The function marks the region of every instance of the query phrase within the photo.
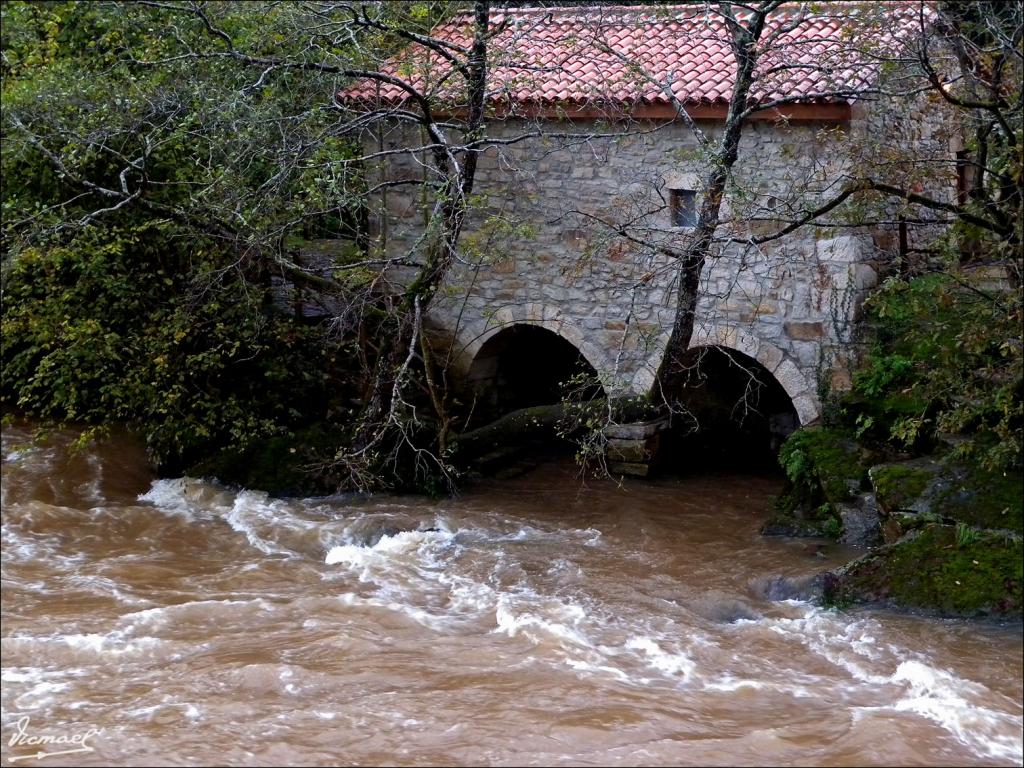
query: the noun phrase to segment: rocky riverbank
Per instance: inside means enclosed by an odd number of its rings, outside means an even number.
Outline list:
[[[824,601],[839,607],[869,602],[951,616],[1021,617],[1024,604],[1024,550],[1022,544],[1024,497],[1020,478],[971,468],[934,455],[895,460],[862,445],[841,429],[810,428],[795,433],[783,447],[779,460],[787,475],[786,487],[776,502],[776,514],[763,528],[766,535],[827,536],[867,550],[866,555],[824,576]]]

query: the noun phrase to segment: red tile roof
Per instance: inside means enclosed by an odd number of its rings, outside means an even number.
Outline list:
[[[669,84],[676,99],[695,105],[727,104],[733,87],[734,65],[726,23],[716,11],[702,5],[630,7],[592,6],[495,10],[491,15],[492,29],[501,30],[490,40],[488,99],[493,105],[539,104],[544,105],[672,105],[659,83]],[[803,103],[847,103],[874,83],[879,70],[878,53],[891,53],[934,15],[931,7],[919,2],[887,2],[881,3],[785,4],[769,18],[756,80],[750,95],[755,103],[798,97]],[[381,66],[381,71],[403,79],[422,93],[455,105],[466,96],[464,82],[438,54],[413,44]],[[396,105],[409,96],[398,86],[363,80],[339,93],[341,101],[373,100]],[[432,36],[468,48],[472,38],[472,16],[462,13],[433,29]],[[740,13],[741,22],[750,14]]]

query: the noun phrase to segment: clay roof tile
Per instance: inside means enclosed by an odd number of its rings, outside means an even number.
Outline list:
[[[603,6],[495,10],[491,22],[497,30],[506,18],[511,22],[490,40],[491,72],[490,94],[494,100],[602,101],[668,103],[667,96],[626,62],[632,61],[662,83],[671,78],[676,96],[698,104],[724,99],[731,93],[735,66],[727,26],[713,10],[691,6],[619,7]],[[769,19],[763,40],[770,41],[770,47],[763,49],[759,72],[781,67],[769,77],[756,81],[751,93],[753,102],[782,98],[804,97],[817,102],[848,100],[847,93],[870,87],[878,71],[877,58],[859,49],[882,45],[891,49],[913,35],[918,25],[919,3],[891,0],[859,8],[841,3],[815,5],[812,12],[794,5],[784,6]],[[414,46],[381,65],[381,71],[414,82],[418,89],[459,100],[459,79],[451,77],[451,66],[434,53]],[[339,99],[403,101],[408,95],[397,86],[361,80],[339,93]],[[471,38],[470,17],[463,13],[434,28],[433,36],[468,46]],[[800,20],[794,29],[778,34],[780,25]]]

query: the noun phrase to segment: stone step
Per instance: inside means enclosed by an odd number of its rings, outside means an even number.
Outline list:
[[[650,466],[648,463],[630,462],[616,462],[610,461],[608,464],[608,471],[613,475],[625,475],[639,477],[647,477],[650,472]]]

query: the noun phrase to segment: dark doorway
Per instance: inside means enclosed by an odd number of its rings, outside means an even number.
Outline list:
[[[710,346],[691,349],[686,358],[687,373],[681,390],[674,394],[680,413],[673,415],[673,424],[660,456],[663,469],[670,472],[684,472],[692,470],[776,470],[778,449],[785,437],[800,425],[791,400],[777,380],[757,361],[746,355],[727,348]]]
[[[477,418],[491,418],[525,407],[558,403],[568,396],[575,400],[587,400],[600,395],[602,391],[595,371],[575,346],[554,332],[538,326],[518,324],[507,327],[490,338],[481,348],[471,366],[469,379],[476,396]]]

